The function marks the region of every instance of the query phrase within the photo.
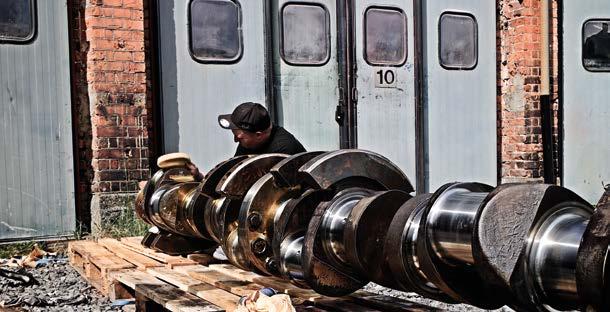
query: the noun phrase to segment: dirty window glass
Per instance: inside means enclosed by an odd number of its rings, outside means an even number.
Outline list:
[[[33,5],[32,0],[0,0],[0,42],[19,42],[26,41],[32,38],[34,33]]]
[[[330,55],[330,44],[329,17],[327,12],[324,7],[317,5],[302,4],[287,4],[282,11],[282,57],[286,63],[297,65],[321,65],[327,62]]]
[[[227,0],[193,0],[190,4],[190,47],[192,55],[196,60],[203,62],[234,62],[240,57],[242,48],[241,27],[241,15],[240,8],[236,2]]]
[[[586,69],[590,71],[610,71],[610,20],[588,20],[583,26],[583,64]]]
[[[406,61],[407,55],[407,20],[405,14],[400,10],[388,8],[371,8],[366,11],[365,18],[365,58],[368,63],[375,65],[401,65]]]
[[[476,21],[473,16],[467,14],[451,13],[445,13],[440,17],[439,34],[439,57],[441,65],[448,69],[473,69],[477,63],[477,42],[478,38]]]

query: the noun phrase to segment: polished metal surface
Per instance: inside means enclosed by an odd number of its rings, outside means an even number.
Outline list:
[[[476,212],[488,193],[476,193],[460,187],[454,186],[444,191],[434,203],[430,210],[426,221],[428,225],[428,236],[432,243],[431,245],[438,258],[449,265],[466,264],[473,264],[474,260],[472,254],[472,235]]]
[[[304,280],[302,262],[302,250],[304,237],[304,233],[296,233],[285,238],[280,247],[280,270],[284,275],[293,280],[301,281]]]
[[[221,218],[220,210],[223,206],[225,201],[230,201],[226,197],[222,197],[217,199],[209,200],[206,205],[204,215],[204,222],[209,234],[212,238],[216,242],[220,243],[221,241],[224,225],[222,222],[223,218]]]
[[[252,269],[248,260],[245,255],[243,250],[238,240],[238,235],[237,230],[233,230],[228,234],[224,243],[221,247],[225,254],[228,260],[233,264],[244,270],[250,270]]]
[[[551,210],[541,221],[537,230],[532,233],[532,237],[529,243],[531,247],[528,259],[528,268],[534,281],[534,290],[540,294],[542,303],[556,309],[565,310],[578,308],[578,294],[576,282],[576,262],[578,249],[589,219],[592,212],[585,207],[568,204]]]
[[[322,245],[326,255],[337,261],[341,264],[347,264],[348,260],[345,255],[344,236],[344,232],[348,217],[354,206],[362,199],[373,194],[371,190],[360,188],[349,188],[338,193],[333,199],[326,212],[322,221]]]
[[[268,245],[272,244],[276,220],[285,206],[293,197],[297,197],[300,193],[300,188],[280,187],[275,184],[272,173],[267,173],[253,184],[244,197],[240,208],[238,221],[238,230],[239,240],[246,256],[252,264],[261,271],[270,274],[274,274],[277,272],[269,269],[266,259],[273,255],[270,247],[264,252],[256,254],[250,251],[249,247],[255,240],[260,239],[264,240]],[[257,224],[253,224],[248,220],[257,220]],[[253,219],[252,216],[258,216]]]
[[[404,266],[412,281],[416,282],[419,287],[431,292],[438,292],[438,288],[430,282],[421,268],[420,265],[417,252],[418,238],[418,234],[421,221],[425,207],[423,205],[413,212],[403,231],[403,247],[401,255],[403,259]]]

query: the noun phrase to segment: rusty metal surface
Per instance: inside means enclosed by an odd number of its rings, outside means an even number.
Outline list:
[[[205,222],[205,211],[208,201],[212,199],[201,193],[202,184],[198,183],[194,189],[190,191],[186,198],[184,199],[183,218],[185,226],[194,237],[203,238],[210,240],[214,240],[208,231]]]
[[[272,246],[274,230],[274,222],[276,218],[276,214],[281,214],[281,211],[291,198],[297,197],[301,192],[301,187],[278,187],[274,182],[274,176],[270,173],[262,177],[251,187],[246,195],[243,199],[238,220],[238,228],[239,240],[246,256],[259,270],[269,274],[278,274],[277,269],[267,267],[268,259],[273,259]],[[257,240],[262,240],[268,246],[265,251],[255,253],[250,246]]]
[[[237,156],[224,161],[215,166],[215,167],[206,174],[202,182],[201,191],[204,194],[210,197],[215,199],[220,197],[222,195],[215,191],[217,186],[225,175],[235,166],[240,163],[244,160],[250,156],[242,155],[244,156]]]
[[[216,192],[230,198],[240,198],[244,196],[248,190],[259,178],[268,173],[271,168],[277,163],[287,157],[289,156],[285,154],[264,154],[251,157],[242,161],[225,174],[216,187]]]
[[[359,279],[356,273],[352,271],[343,269],[337,269],[330,263],[321,246],[322,242],[321,225],[326,211],[329,207],[329,202],[324,202],[319,205],[314,212],[307,229],[305,236],[303,248],[303,270],[305,282],[315,291],[321,294],[329,296],[341,296],[346,295],[364,286],[368,281],[364,279]]]
[[[285,277],[290,278],[285,266],[281,265],[283,261],[281,253],[281,247],[287,239],[295,237],[304,237],[309,223],[316,208],[321,202],[330,200],[332,197],[332,193],[326,191],[309,189],[303,193],[298,198],[292,199],[280,213],[275,220],[274,233],[272,243],[272,248],[275,258],[280,264],[279,266],[280,274]]]
[[[299,169],[299,173],[305,183],[314,188],[323,189],[327,189],[340,182],[346,179],[364,178],[371,182],[369,184],[379,183],[386,189],[391,189],[400,190],[409,193],[414,190],[408,179],[400,169],[386,158],[378,154],[368,151],[348,149],[349,150],[340,150],[326,153],[313,158]]]
[[[347,259],[359,271],[361,275],[366,276],[372,281],[376,283],[387,287],[396,288],[397,284],[382,253],[389,226],[396,212],[401,206],[401,205],[412,197],[404,191],[390,190],[377,193],[360,201],[354,206],[347,219],[344,239]]]
[[[293,155],[277,163],[270,171],[274,178],[275,183],[280,186],[285,187],[298,186],[300,182],[298,175],[298,169],[310,160],[324,153],[325,152],[319,151],[315,151],[313,152],[305,152]]]
[[[457,302],[448,296],[439,289],[431,284],[423,272],[417,251],[417,247],[420,243],[418,237],[418,230],[422,214],[433,194],[420,194],[405,202],[398,210],[389,226],[384,247],[384,257],[388,264],[390,270],[401,290],[412,292],[416,292],[428,298],[440,301],[452,303]],[[419,215],[420,219],[415,218]]]
[[[583,308],[589,311],[606,311],[610,310],[610,263],[609,259],[610,231],[610,188],[607,188],[597,204],[596,209],[589,222],[578,251],[576,273],[579,296],[582,298]]]
[[[566,202],[577,203],[585,207],[589,205],[576,194],[562,187],[544,184],[506,184],[498,187],[488,195],[483,203],[486,207],[477,214],[473,244],[473,255],[479,273],[498,301],[502,301],[518,309],[533,309],[539,304],[538,299],[531,297],[534,287],[529,279],[530,275],[526,268],[526,261],[530,236],[536,225],[551,208]]]

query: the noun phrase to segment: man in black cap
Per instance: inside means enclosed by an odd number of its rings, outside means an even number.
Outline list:
[[[220,115],[218,119],[219,124],[222,128],[229,129],[233,132],[234,141],[239,143],[234,156],[271,153],[282,153],[292,155],[306,151],[302,145],[293,135],[283,128],[272,124],[268,111],[263,105],[251,102],[247,102],[241,104],[235,108],[232,114]],[[203,175],[194,164],[190,164],[189,168],[191,172],[199,181],[203,179]]]

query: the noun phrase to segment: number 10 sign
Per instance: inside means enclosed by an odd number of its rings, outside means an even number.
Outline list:
[[[374,82],[375,80],[375,87],[378,88],[396,88],[397,74],[395,70],[391,69],[380,69],[376,71],[375,70],[373,77]]]

